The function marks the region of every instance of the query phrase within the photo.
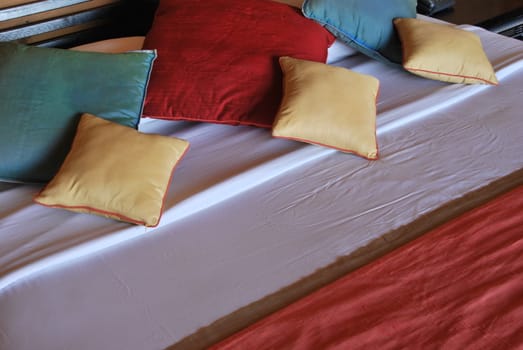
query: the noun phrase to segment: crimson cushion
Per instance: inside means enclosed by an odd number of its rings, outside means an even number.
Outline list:
[[[238,125],[249,125],[271,128],[282,97],[282,73],[278,63],[279,56],[287,56],[325,63],[328,48],[334,41],[334,36],[317,23],[304,17],[297,8],[285,4],[264,0],[162,0],[156,12],[152,26],[145,39],[144,47],[157,49],[158,57],[153,68],[144,109],[144,116],[161,119],[188,120]]]

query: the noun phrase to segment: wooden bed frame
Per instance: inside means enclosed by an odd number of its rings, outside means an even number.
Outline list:
[[[141,36],[146,34],[150,27],[156,7],[158,6],[159,0],[17,0],[1,0],[0,5],[0,41],[16,41],[32,45],[67,48],[99,40],[125,36]],[[479,25],[489,29],[510,36],[521,38],[522,9],[520,7],[508,15],[489,20]],[[466,3],[458,6],[457,10],[443,13],[437,17],[453,23],[461,23],[462,13],[472,16],[461,7],[470,5]],[[272,0],[299,7],[304,0]],[[506,6],[502,9],[515,7],[511,2],[510,7]],[[478,22],[468,19],[464,22]],[[482,16],[488,15],[482,11]]]
[[[144,35],[149,29],[155,10],[158,4],[158,0],[51,0],[44,1],[26,0],[1,0],[0,5],[0,41],[13,41],[40,46],[57,47],[67,48],[89,42],[111,38],[125,36]]]

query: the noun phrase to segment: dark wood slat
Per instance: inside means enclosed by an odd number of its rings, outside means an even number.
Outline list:
[[[116,6],[107,6],[96,9],[87,11],[44,22],[26,26],[21,28],[17,28],[0,32],[0,41],[19,41],[24,38],[43,33],[54,31],[73,26],[103,18],[108,18],[115,14]]]
[[[22,17],[13,18],[7,21],[0,21],[0,31],[11,29],[18,27],[23,27],[34,23],[46,21],[80,12],[91,10],[101,7],[119,3],[123,4],[124,0],[90,0],[90,1],[77,4],[76,5],[61,7],[51,11],[42,12]]]
[[[104,19],[88,22],[77,25],[64,28],[54,31],[44,33],[24,38],[23,42],[27,44],[38,44],[45,41],[54,40],[60,37],[65,36],[79,32],[85,31],[91,29],[109,25],[110,22],[106,19]]]
[[[3,30],[12,29],[16,27],[23,27],[35,23],[53,19],[73,14],[114,4],[124,4],[125,0],[90,0],[86,2],[81,2],[77,4],[58,8],[51,11],[40,12],[21,17],[19,17],[4,21],[0,21],[0,32]],[[3,12],[1,9],[0,13]]]
[[[523,9],[523,0],[456,0],[455,5],[450,9],[434,15],[434,17],[456,24],[471,24],[476,25],[495,17],[503,15],[512,11]]]
[[[102,26],[98,26],[94,28],[91,28],[66,35],[61,35],[51,39],[39,42],[34,42],[34,46],[46,47],[69,48],[75,46],[115,37],[126,36],[109,24]]]
[[[25,4],[37,2],[37,0],[1,0],[0,3],[0,9],[6,8],[23,5]]]
[[[91,0],[47,0],[20,6],[14,7],[0,11],[0,21],[6,21],[12,19],[26,16],[38,13],[55,10],[61,8],[68,6],[72,6],[81,3],[88,2]]]
[[[61,6],[50,11],[30,13],[26,16],[19,17],[8,20],[0,20],[0,41],[16,41],[33,45],[44,46],[69,47],[99,40],[125,36],[145,35],[149,29],[159,0],[73,0],[68,2],[68,6]],[[14,0],[0,0],[0,14],[4,13],[11,8],[5,9],[5,1],[19,6],[32,5],[40,5],[48,1]],[[42,7],[32,7],[32,9],[42,9]],[[54,0],[54,5],[58,4],[58,0]],[[5,14],[3,18],[8,18]]]

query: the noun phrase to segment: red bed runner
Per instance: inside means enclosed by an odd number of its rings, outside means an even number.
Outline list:
[[[432,348],[455,349],[523,349],[523,185],[488,203],[473,210],[356,271],[294,303],[214,346],[213,349],[362,349],[428,349]]]

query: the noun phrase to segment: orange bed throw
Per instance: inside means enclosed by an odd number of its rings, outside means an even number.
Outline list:
[[[523,349],[523,185],[473,210],[356,271],[281,310],[214,346],[215,349]]]

